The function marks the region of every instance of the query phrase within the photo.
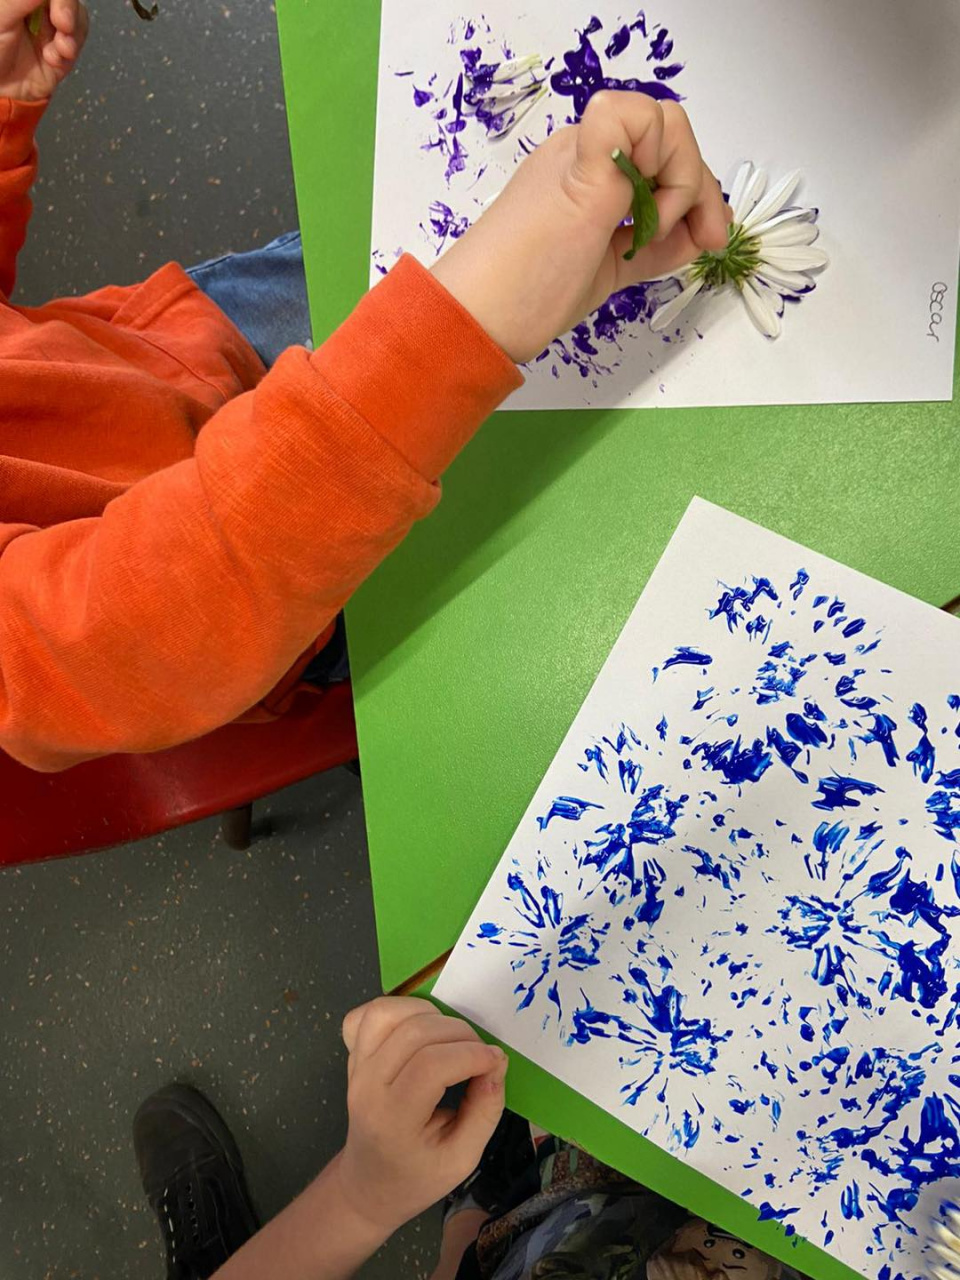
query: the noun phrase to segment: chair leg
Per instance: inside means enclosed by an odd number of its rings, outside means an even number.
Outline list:
[[[242,851],[250,848],[253,807],[253,802],[225,812],[222,816],[220,829],[223,840],[231,849]]]

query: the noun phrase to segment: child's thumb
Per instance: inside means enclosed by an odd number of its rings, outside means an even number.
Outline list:
[[[463,1150],[465,1162],[469,1162],[471,1170],[478,1164],[484,1149],[495,1131],[504,1110],[504,1084],[508,1066],[507,1056],[503,1053],[503,1061],[491,1072],[483,1076],[473,1078],[468,1084],[464,1098],[459,1107],[454,1130],[457,1146]]]

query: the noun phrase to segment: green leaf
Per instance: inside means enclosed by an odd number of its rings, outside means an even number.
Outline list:
[[[45,5],[41,5],[31,13],[27,21],[28,29],[32,36],[38,36],[41,31],[43,18],[45,10]]]
[[[627,261],[632,260],[638,252],[653,240],[659,229],[659,211],[653,194],[656,189],[656,182],[644,177],[632,162],[621,150],[617,149],[612,155],[612,159],[633,185],[634,193],[632,209],[633,227],[633,246],[624,256]]]

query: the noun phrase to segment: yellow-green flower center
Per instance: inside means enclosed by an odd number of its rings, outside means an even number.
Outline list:
[[[742,291],[745,280],[755,272],[760,262],[760,240],[744,230],[741,224],[734,223],[730,227],[727,248],[718,252],[705,252],[694,262],[692,269],[692,280],[702,280],[707,288],[718,288],[731,282]]]

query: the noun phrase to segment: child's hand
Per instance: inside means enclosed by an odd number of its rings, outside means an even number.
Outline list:
[[[581,124],[555,133],[526,160],[510,184],[473,228],[457,241],[432,270],[436,277],[518,364],[536,357],[553,338],[569,329],[619,289],[670,273],[695,259],[704,250],[720,250],[728,243],[727,214],[718,183],[704,163],[686,113],[674,103],[661,104],[636,92],[604,92],[591,99]],[[620,225],[631,209],[633,188],[611,157],[617,147],[630,157],[644,176],[657,178],[660,231],[657,238],[630,262],[623,260],[632,243],[632,231]]]
[[[27,25],[42,0],[0,0],[0,98],[12,98],[24,101],[38,101],[48,97],[71,70],[82,50],[88,30],[88,14],[81,0],[51,0],[40,16],[38,33],[33,34]]]
[[[441,1015],[430,1003],[418,999],[382,998],[349,1013],[342,1034],[349,1053],[348,1078],[349,1131],[346,1145],[336,1164],[341,1191],[353,1211],[386,1235],[443,1198],[475,1169],[503,1111],[507,1057],[500,1049],[485,1045],[467,1023]],[[447,1088],[469,1080],[464,1100],[457,1111],[438,1108]]]

